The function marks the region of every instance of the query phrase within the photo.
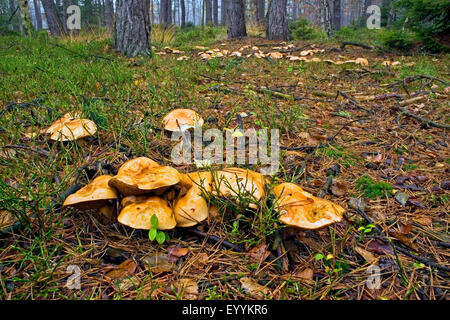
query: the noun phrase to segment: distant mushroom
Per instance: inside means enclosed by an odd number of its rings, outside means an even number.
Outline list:
[[[202,189],[206,192],[212,191],[211,190],[212,177],[210,172],[193,172],[186,175],[193,181],[191,187],[185,195],[177,200],[174,207],[174,214],[177,222],[177,226],[184,227],[188,227],[193,226],[208,218],[209,214],[208,202],[202,197]]]
[[[110,187],[108,183],[111,180],[112,176],[108,175],[102,175],[97,177],[87,185],[65,199],[63,206],[68,207],[74,207],[80,209],[87,210],[85,209],[99,208],[103,207],[107,204],[109,200],[116,199],[118,196],[116,190]]]
[[[218,171],[217,175],[217,179],[214,186],[219,188],[219,195],[221,196],[235,198],[241,193],[246,195],[250,195],[257,201],[261,199],[265,196],[265,185],[264,176],[254,171],[246,169],[236,168],[227,168],[221,171]],[[249,208],[257,209],[257,204],[253,202],[249,204]]]
[[[204,121],[198,113],[193,110],[189,109],[175,109],[168,113],[163,119],[164,129],[168,131],[184,131],[188,129],[193,128],[196,126],[203,126]]]
[[[280,221],[288,225],[306,229],[316,229],[324,227],[342,220],[345,209],[338,205],[324,199],[318,198],[305,191],[298,185],[291,183],[283,183],[273,187],[274,194],[278,197],[278,201],[277,205],[280,211]]]
[[[122,209],[118,217],[118,221],[123,224],[136,229],[148,230],[152,229],[151,218],[154,214],[158,219],[158,230],[167,230],[175,228],[176,224],[175,218],[172,210],[168,205],[167,201],[157,196],[132,196],[130,197],[125,197],[122,201]]]
[[[97,131],[97,126],[93,121],[86,119],[79,119],[67,118],[63,117],[52,124],[46,131],[46,133],[51,135],[49,139],[56,141],[72,141],[94,135]]]
[[[176,184],[180,181],[181,175],[176,169],[168,166],[161,166],[151,159],[144,157],[140,157],[128,161],[122,165],[117,174],[109,181],[109,185],[118,189],[123,195],[138,195],[151,192],[160,193],[168,187]]]

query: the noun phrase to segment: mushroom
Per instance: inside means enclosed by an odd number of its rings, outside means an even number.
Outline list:
[[[204,121],[198,113],[190,109],[175,109],[168,113],[163,119],[164,129],[168,131],[184,131],[190,128],[194,128],[196,126],[203,126]]]
[[[97,132],[97,128],[96,124],[92,121],[87,119],[77,119],[67,118],[63,117],[52,124],[46,131],[47,134],[51,134],[50,139],[56,141],[72,141],[80,139],[86,137],[91,136]]]
[[[113,177],[109,175],[102,175],[97,177],[87,185],[79,190],[73,194],[69,195],[64,201],[63,206],[68,207],[74,207],[80,209],[85,209],[100,208],[104,206],[108,203],[108,200],[117,199],[118,196],[116,190],[110,187],[108,183]]]
[[[342,220],[345,209],[338,205],[324,199],[318,198],[305,191],[298,185],[291,183],[283,183],[274,187],[273,192],[279,198],[277,206],[280,211],[280,216],[279,220],[287,225],[299,227],[305,229],[316,229],[321,228]]]
[[[123,195],[138,195],[153,192],[160,194],[168,187],[176,184],[180,181],[181,175],[176,169],[168,166],[161,166],[151,159],[144,157],[140,157],[128,161],[121,166],[116,176],[109,181],[110,186],[117,188]]]
[[[168,205],[167,201],[157,196],[131,196],[129,197],[125,197],[122,201],[122,209],[118,217],[118,221],[123,224],[136,229],[149,230],[152,228],[151,219],[152,215],[156,215],[158,219],[158,230],[167,230],[175,228],[176,224],[172,209]]]
[[[202,191],[207,192],[211,191],[212,176],[210,172],[194,172],[186,175],[192,182],[191,187],[185,195],[177,200],[174,207],[174,213],[177,224],[177,226],[184,227],[190,227],[195,225],[208,218],[209,214],[208,202],[202,197]]]
[[[235,168],[227,168],[221,171],[218,171],[215,186],[219,188],[219,196],[232,197],[236,198],[239,194],[252,195],[255,200],[261,200],[265,195],[265,185],[264,176],[259,173],[247,169]],[[250,203],[249,208],[257,209],[257,203]]]

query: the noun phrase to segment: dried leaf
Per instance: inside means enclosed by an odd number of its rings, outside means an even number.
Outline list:
[[[406,204],[410,196],[405,193],[400,191],[395,194],[395,199],[404,207]]]
[[[248,256],[250,261],[255,262],[262,263],[260,262],[265,261],[270,254],[270,252],[268,249],[268,245],[264,243],[261,244],[253,248],[248,252]]]
[[[120,279],[125,277],[135,272],[137,265],[133,260],[127,260],[117,266],[117,268],[107,273],[106,276],[112,279]]]
[[[151,271],[155,273],[165,272],[169,272],[175,269],[175,264],[169,260],[169,255],[165,254],[153,254],[143,259],[143,261],[146,267]]]
[[[173,285],[178,289],[179,293],[182,292],[182,295],[183,299],[189,300],[193,300],[198,298],[199,291],[197,282],[196,282],[192,279],[188,278],[184,278],[179,280]]]
[[[307,268],[302,271],[295,274],[297,276],[303,279],[308,280],[312,280],[314,275],[314,273],[312,269],[311,268]]]
[[[254,280],[248,277],[242,277],[240,280],[242,287],[246,293],[250,294],[252,297],[260,299],[264,299],[270,292],[268,288],[261,285]]]
[[[173,263],[177,262],[179,258],[186,256],[190,251],[189,249],[176,246],[171,246],[167,248],[168,252],[168,258],[169,262],[173,262]]]
[[[394,254],[392,247],[389,245],[384,243],[380,243],[380,242],[375,240],[368,243],[367,248],[369,251],[374,252],[380,254],[385,254],[390,255]]]
[[[355,251],[365,259],[368,263],[372,263],[378,260],[378,258],[376,257],[370,252],[366,250],[359,246],[358,245],[355,249]]]

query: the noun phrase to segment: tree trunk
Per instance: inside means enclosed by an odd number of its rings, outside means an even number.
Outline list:
[[[161,0],[160,7],[160,23],[167,27],[168,26],[172,24],[172,0]]]
[[[341,27],[341,0],[334,0],[333,5],[333,29],[335,30],[339,30]]]
[[[221,0],[221,25],[224,26],[226,25],[227,21],[227,12],[228,0]]]
[[[192,0],[192,7],[193,21],[194,27],[196,24],[196,4],[195,6],[196,0]]]
[[[186,19],[186,13],[185,0],[180,0],[181,10],[181,27],[183,28],[185,27]]]
[[[263,24],[264,22],[265,0],[255,0],[256,14],[256,22],[259,24]]]
[[[57,9],[55,4],[53,0],[42,0],[42,4],[44,9],[47,22],[48,28],[51,34],[52,35],[57,36],[64,35],[66,34],[64,26],[60,18],[57,14]]]
[[[107,31],[111,34],[113,33],[114,25],[114,11],[113,4],[112,0],[105,0],[105,22]]]
[[[289,37],[288,31],[287,16],[287,0],[271,0],[269,5],[268,12],[268,20],[267,35],[267,39],[272,40],[276,40],[287,41]]]
[[[23,31],[26,36],[30,36],[33,34],[34,30],[30,14],[28,0],[19,0],[19,8],[23,29]]]
[[[115,50],[130,58],[138,55],[148,54],[150,50],[150,20],[149,9],[147,0],[117,0],[114,39],[114,46]]]
[[[218,24],[218,0],[213,0],[213,24],[217,26]]]
[[[247,36],[245,21],[244,0],[228,0],[228,12],[227,16],[228,22],[228,29],[227,31],[229,39],[240,38]]]
[[[206,24],[208,25],[212,25],[213,21],[212,20],[212,0],[205,0],[206,18]]]
[[[323,18],[325,31],[327,34],[327,36],[330,36],[332,32],[331,19],[331,14],[328,0],[322,0],[323,12]]]
[[[38,0],[33,0],[34,10],[35,8],[34,14],[35,12],[36,25],[36,29],[38,30],[42,29],[43,25],[42,24],[42,18],[40,5],[40,1]]]

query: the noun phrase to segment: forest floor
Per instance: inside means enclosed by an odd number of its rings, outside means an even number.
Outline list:
[[[90,41],[37,39],[0,37],[0,278],[0,299],[369,299],[447,299],[449,295],[450,246],[449,225],[450,198],[449,106],[450,56],[394,55],[352,46],[341,49],[338,44],[295,42],[289,54],[298,56],[302,50],[321,49],[307,59],[320,58],[318,62],[250,57],[254,45],[264,52],[285,51],[284,45],[258,38],[212,43],[208,48],[235,51],[249,44],[242,57],[224,57],[202,60],[194,48],[178,54],[167,53],[148,58],[128,59],[113,53],[109,39],[94,39]],[[139,156],[146,156],[162,164],[170,165],[171,148],[176,144],[160,131],[162,118],[168,111],[178,107],[195,109],[205,120],[205,127],[224,129],[240,126],[236,116],[244,111],[243,124],[245,128],[271,128],[280,130],[281,156],[279,174],[270,178],[273,184],[283,181],[297,182],[306,190],[343,206],[347,211],[343,222],[313,231],[281,227],[273,217],[240,215],[223,214],[189,230],[177,229],[169,231],[170,239],[161,245],[149,241],[147,232],[134,230],[107,219],[98,212],[61,208],[61,203],[73,185],[86,183],[101,173],[114,174],[126,160]],[[65,113],[77,111],[95,121],[100,129],[94,137],[75,142],[55,143],[39,132]],[[81,289],[70,289],[65,285],[77,267],[81,269]],[[323,60],[344,61],[365,58],[369,65],[351,63],[335,64]],[[184,173],[195,170],[194,166],[174,166]],[[380,287],[376,287],[376,271],[380,271]],[[383,65],[383,61],[398,62],[390,66]],[[205,239],[204,232],[216,237]],[[257,171],[257,164],[248,167]]]

